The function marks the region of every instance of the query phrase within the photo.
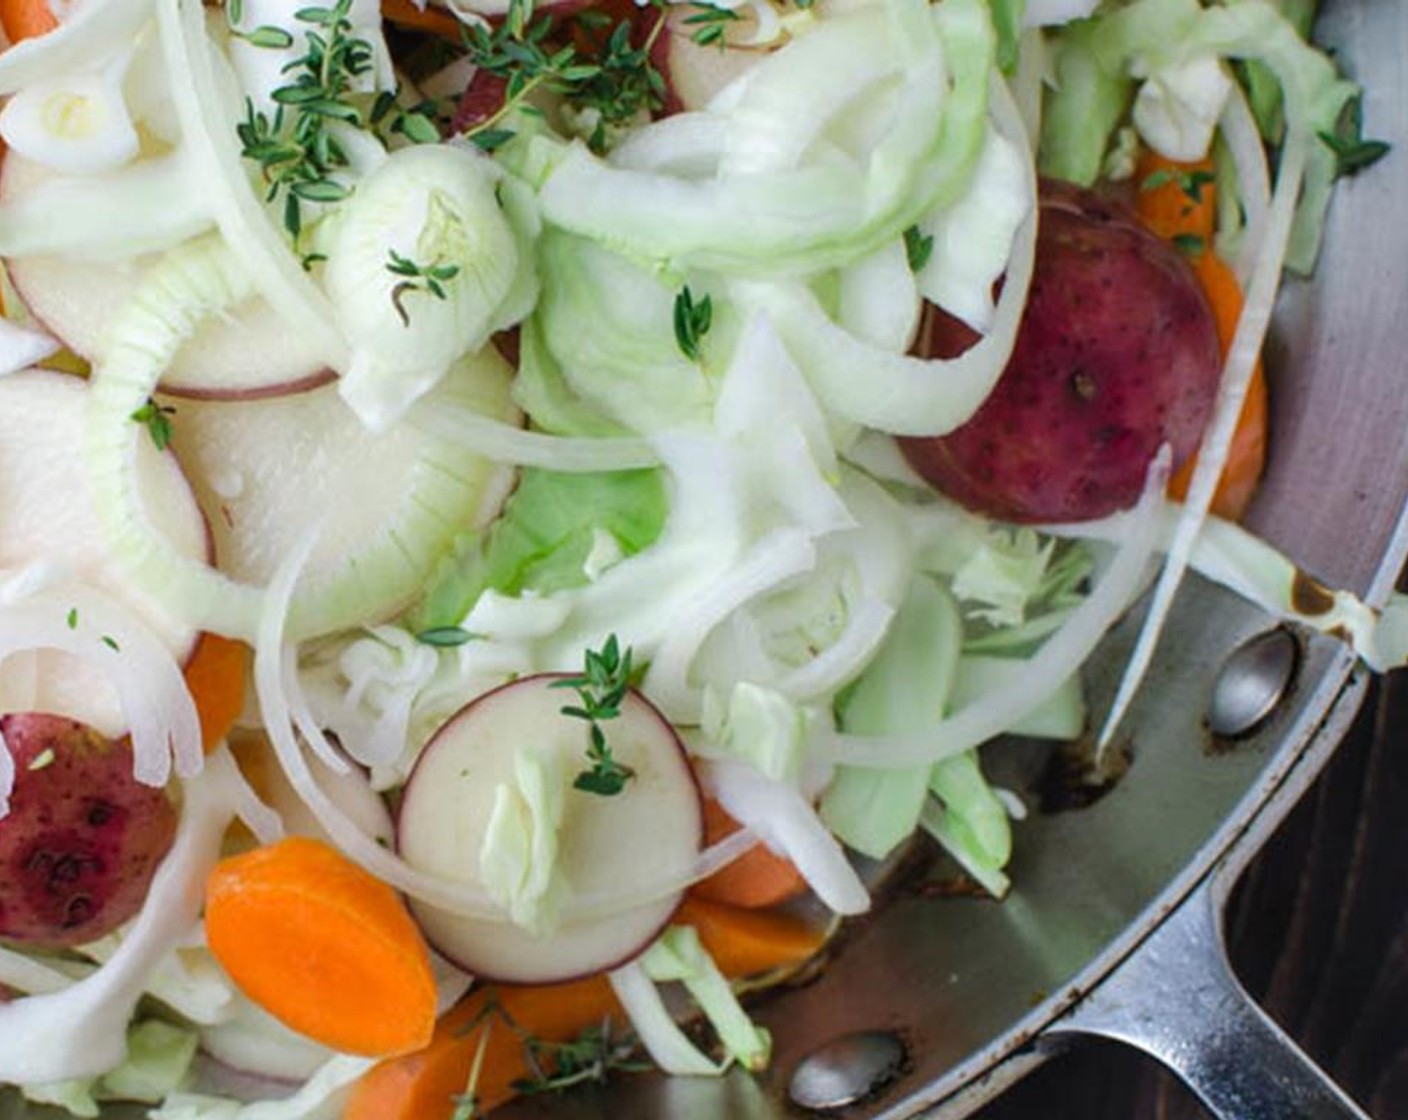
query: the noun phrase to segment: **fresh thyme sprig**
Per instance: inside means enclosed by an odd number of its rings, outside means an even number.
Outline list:
[[[661,10],[643,43],[635,47],[631,41],[632,23],[627,20],[619,21],[604,39],[596,38],[594,43],[598,72],[581,80],[567,95],[567,99],[580,110],[596,114],[595,126],[587,139],[588,146],[599,154],[606,149],[609,130],[630,123],[640,115],[653,113],[665,104],[666,86],[664,78],[652,61],[652,47],[665,26],[667,13]]]
[[[387,270],[396,276],[405,278],[394,286],[391,292],[391,300],[405,327],[410,327],[410,317],[403,301],[405,296],[414,292],[423,291],[440,300],[447,299],[448,293],[443,285],[459,275],[460,265],[421,264],[390,249]]]
[[[466,30],[465,43],[469,59],[480,69],[506,83],[502,102],[497,111],[466,130],[465,135],[486,150],[495,150],[515,134],[505,125],[519,109],[526,108],[530,95],[539,90],[561,97],[581,113],[591,113],[592,127],[587,143],[599,154],[605,151],[611,130],[663,105],[667,87],[652,59],[652,49],[665,24],[664,0],[649,0],[649,6],[660,14],[640,45],[632,42],[633,21],[626,19],[616,22],[600,11],[586,10],[571,17],[584,48],[548,13],[535,15],[533,0],[511,0],[506,18],[495,27],[477,26]]]
[[[611,634],[599,652],[590,649],[585,652],[583,674],[553,681],[550,687],[574,689],[580,704],[561,707],[561,714],[586,721],[590,728],[590,739],[586,754],[591,767],[579,773],[573,783],[576,789],[603,796],[614,796],[622,792],[634,773],[632,769],[619,763],[613,756],[601,723],[617,718],[630,685],[633,652],[628,648],[622,653],[616,636]]]
[[[693,29],[690,34],[691,40],[701,46],[718,45],[720,49],[725,49],[727,45],[725,38],[728,23],[740,21],[742,17],[738,11],[713,4],[693,0],[691,6],[696,9],[695,14],[684,17],[683,24]]]
[[[540,87],[551,93],[565,93],[578,81],[595,73],[595,68],[578,63],[576,48],[570,44],[551,47],[548,40],[556,25],[551,14],[535,16],[533,0],[511,0],[505,20],[495,26],[476,25],[466,29],[465,44],[469,59],[477,68],[506,82],[502,105],[495,113],[466,131],[465,135],[487,149],[499,146],[514,134],[499,126]]]
[[[524,1066],[529,1075],[513,1082],[512,1089],[525,1095],[562,1091],[587,1082],[604,1083],[612,1072],[644,1072],[652,1068],[649,1064],[635,1059],[639,1044],[630,1032],[615,1034],[610,1016],[604,1016],[600,1024],[586,1028],[573,1039],[562,1042],[549,1042],[533,1035],[516,1021],[494,994],[490,994],[472,1018],[456,1035],[463,1039],[480,1032],[465,1091],[451,1096],[455,1107],[451,1120],[475,1120],[479,1115],[479,1084],[489,1038],[496,1024],[502,1024],[519,1039]]]
[[[587,1028],[573,1040],[559,1043],[548,1042],[528,1035],[523,1036],[525,1062],[532,1076],[516,1080],[512,1086],[523,1095],[562,1091],[587,1082],[605,1082],[612,1071],[643,1072],[651,1068],[647,1063],[632,1060],[638,1047],[632,1035],[613,1035],[611,1018],[607,1015],[599,1025]]]
[[[435,122],[440,109],[439,103],[432,99],[425,100],[410,108],[404,108],[399,104],[397,92],[383,91],[377,97],[368,116],[368,123],[375,128],[382,128],[389,133],[400,133],[412,142],[419,144],[438,143],[443,138]]]
[[[152,442],[158,451],[165,451],[170,444],[174,433],[171,418],[176,412],[175,407],[158,404],[150,398],[146,403],[131,413],[129,419],[145,426]]]
[[[692,361],[699,361],[702,340],[712,326],[712,298],[707,294],[697,302],[687,284],[677,295],[674,303],[673,320],[676,343],[681,352]]]
[[[336,203],[346,198],[351,190],[331,177],[350,162],[328,127],[333,121],[362,126],[362,111],[348,100],[354,81],[373,67],[373,48],[367,40],[355,36],[349,16],[352,0],[338,0],[333,7],[307,7],[295,12],[295,17],[310,28],[305,33],[306,51],[283,68],[294,80],[270,93],[276,107],[272,116],[255,110],[252,100],[246,102],[246,118],[236,127],[245,157],[259,163],[270,203],[284,196],[283,225],[296,242],[303,228],[304,203]]]

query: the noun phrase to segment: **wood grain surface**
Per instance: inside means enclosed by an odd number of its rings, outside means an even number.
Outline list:
[[[1253,997],[1377,1120],[1408,1119],[1408,673],[1399,673],[1373,685],[1355,725],[1318,782],[1248,870],[1228,910],[1227,935],[1234,968]],[[1201,1120],[1209,1115],[1183,1087],[1148,1059],[1113,1044],[1092,1045],[1052,1062],[979,1113],[979,1120]]]

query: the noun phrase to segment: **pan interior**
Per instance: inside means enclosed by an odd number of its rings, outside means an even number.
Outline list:
[[[798,1116],[786,1100],[787,1078],[811,1049],[853,1030],[898,1030],[909,1048],[908,1070],[883,1096],[844,1115],[904,1117],[957,1091],[1024,1043],[1078,977],[1119,938],[1137,934],[1199,869],[1210,865],[1275,786],[1340,692],[1350,665],[1337,641],[1305,638],[1295,687],[1271,721],[1229,749],[1216,749],[1204,722],[1213,682],[1224,656],[1273,622],[1225,591],[1194,580],[1186,588],[1128,725],[1133,762],[1125,779],[1086,810],[1036,814],[1017,828],[1012,895],[1003,903],[946,896],[941,883],[953,870],[938,862],[917,872],[881,911],[849,932],[831,965],[813,983],[773,998],[757,1012],[777,1043],[772,1072],[758,1079],[737,1075],[719,1082],[641,1077],[547,1101],[528,1099],[504,1111],[505,1117],[575,1120],[608,1115],[626,1120],[714,1116],[758,1120]],[[1342,0],[1324,4],[1318,33],[1365,87],[1365,120],[1396,149],[1373,173],[1340,183],[1329,225],[1326,250],[1313,280],[1286,285],[1268,355],[1272,394],[1272,462],[1248,525],[1326,583],[1381,595],[1403,562],[1400,519],[1408,497],[1408,395],[1402,388],[1402,356],[1407,352],[1408,197],[1400,190],[1402,152],[1408,149],[1408,93],[1397,77],[1408,41],[1408,7]],[[1034,802],[1049,746],[998,743],[986,755],[988,769]],[[1133,616],[1109,636],[1087,677],[1093,711],[1107,704],[1139,620]]]
[[[899,1031],[911,1058],[905,1072],[882,1098],[845,1114],[904,1117],[957,1090],[1028,1039],[1039,1005],[1050,1007],[1113,941],[1149,919],[1182,876],[1216,857],[1238,822],[1259,803],[1339,689],[1348,667],[1337,642],[1308,639],[1293,695],[1257,734],[1228,750],[1214,750],[1203,720],[1221,658],[1270,621],[1229,594],[1194,581],[1187,586],[1130,722],[1131,770],[1111,792],[1086,810],[1035,814],[1017,829],[1012,896],[1004,903],[946,896],[941,884],[952,871],[937,861],[912,873],[880,911],[848,932],[831,965],[812,983],[770,999],[757,1013],[776,1039],[776,1056],[770,1073],[713,1080],[634,1077],[561,1097],[525,1099],[502,1112],[505,1117],[773,1120],[798,1114],[786,1101],[786,1078],[809,1050],[852,1030],[883,1028]],[[1325,256],[1313,281],[1287,286],[1267,360],[1272,380],[1272,464],[1249,525],[1326,582],[1367,593],[1402,561],[1397,529],[1408,492],[1408,395],[1402,388],[1403,355],[1407,352],[1408,197],[1399,187],[1408,139],[1408,89],[1397,77],[1408,42],[1408,6],[1384,2],[1339,0],[1325,4],[1320,33],[1366,88],[1365,114],[1373,133],[1395,142],[1395,152],[1373,173],[1342,184],[1332,212]],[[1049,747],[1001,743],[988,752],[989,767],[1032,803]],[[1109,637],[1088,677],[1093,710],[1107,702],[1138,621],[1133,617]],[[55,1114],[0,1097],[0,1120],[31,1120]],[[113,1108],[110,1118],[143,1114]]]

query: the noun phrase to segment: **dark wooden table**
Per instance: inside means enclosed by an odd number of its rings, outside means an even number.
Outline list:
[[[1312,791],[1286,821],[1243,879],[1228,913],[1227,937],[1236,972],[1260,1004],[1377,1120],[1408,1119],[1408,672],[1400,672],[1374,685],[1351,732]],[[1208,1115],[1185,1089],[1149,1060],[1115,1045],[1098,1045],[1055,1060],[978,1114],[980,1120],[1201,1120]]]

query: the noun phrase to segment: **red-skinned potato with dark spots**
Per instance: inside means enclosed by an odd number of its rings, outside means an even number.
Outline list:
[[[1211,413],[1222,366],[1215,319],[1188,263],[1178,249],[1149,232],[1125,206],[1096,193],[1062,184],[1042,185],[1036,267],[1028,303],[1011,358],[993,393],[966,424],[943,437],[905,439],[900,442],[911,465],[936,488],[976,512],[1010,521],[1032,523],[1094,519],[1132,505],[1142,490],[1148,464],[1163,443],[1172,445],[1175,466],[1194,452]],[[926,357],[946,357],[961,352],[977,338],[966,326],[930,307],[916,348]]]

